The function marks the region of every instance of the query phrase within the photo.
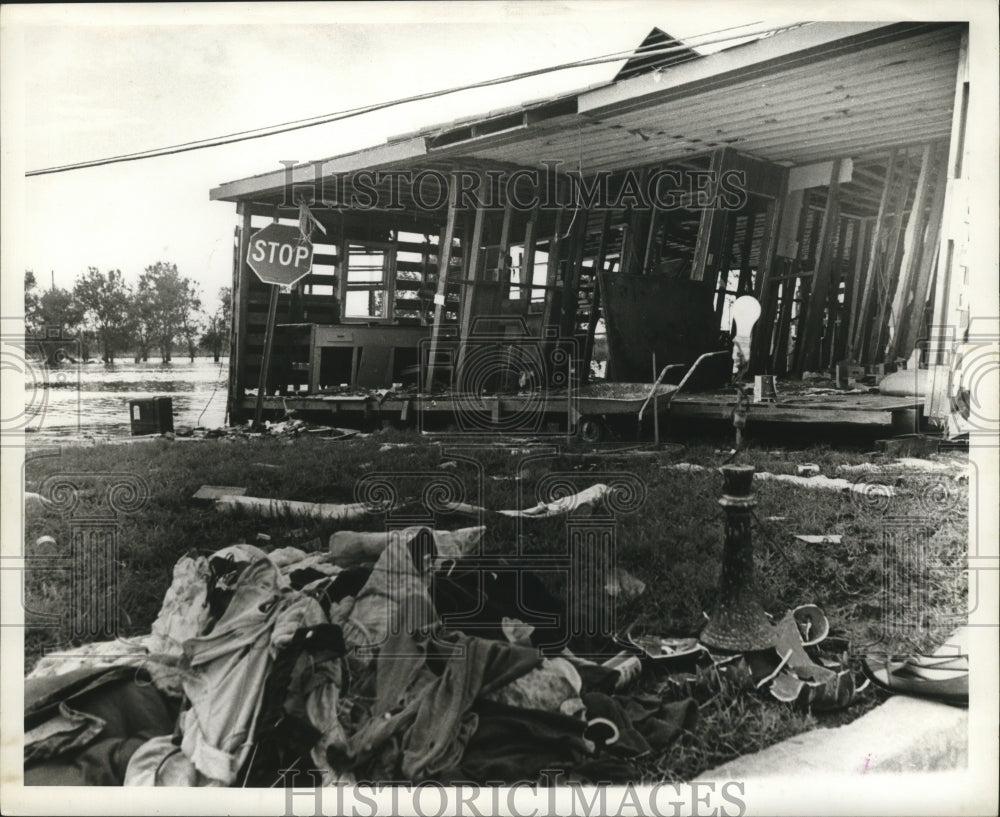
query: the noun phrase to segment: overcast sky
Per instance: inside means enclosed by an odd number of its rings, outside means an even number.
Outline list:
[[[248,142],[153,159],[28,178],[24,171],[175,144],[322,114],[634,48],[655,25],[682,39],[744,24],[788,24],[809,17],[861,19],[880,10],[889,18],[909,7],[916,16],[941,6],[916,7],[846,1],[833,5],[726,2],[556,2],[421,3],[331,3],[127,4],[48,6],[2,5],[2,126],[4,315],[13,312],[5,303],[19,299],[22,270],[33,269],[41,283],[68,287],[87,266],[121,269],[130,281],[155,260],[174,261],[183,274],[199,281],[207,305],[230,279],[235,205],[208,201],[208,190],[219,183],[280,168],[282,160],[310,161],[384,142],[387,136],[609,81],[621,63],[560,71],[531,79],[396,107],[357,118]]]
[[[752,6],[710,6],[714,13],[660,3],[587,3],[453,4],[232,4],[227,6],[39,7],[3,7],[5,69],[5,116],[16,116],[11,88],[23,95],[23,141],[12,149],[8,131],[4,160],[6,173],[19,164],[27,170],[115,155],[274,124],[636,47],[654,25],[681,37],[762,19]],[[119,268],[133,281],[145,266],[159,260],[176,262],[182,273],[199,281],[207,303],[230,280],[234,204],[208,201],[208,190],[218,183],[279,168],[280,160],[313,160],[376,144],[400,132],[608,81],[620,63],[560,72],[511,84],[403,106],[351,120],[259,140],[166,157],[23,179],[4,203],[20,209],[21,223],[5,253],[5,271],[30,267],[45,286],[53,272],[56,285],[68,287],[85,267]]]

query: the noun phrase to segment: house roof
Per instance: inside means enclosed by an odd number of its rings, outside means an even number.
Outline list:
[[[607,85],[429,129],[372,147],[314,163],[224,183],[210,192],[212,200],[270,200],[280,195],[289,183],[314,183],[320,177],[366,169],[388,169],[426,166],[430,162],[474,162],[482,165],[536,167],[547,161],[562,161],[571,169],[588,173],[687,159],[726,145],[778,162],[796,166],[840,156],[877,156],[889,147],[935,140],[949,135],[961,25],[920,23],[811,23],[733,48],[634,73],[629,71]]]

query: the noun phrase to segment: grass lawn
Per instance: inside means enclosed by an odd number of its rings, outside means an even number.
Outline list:
[[[293,545],[308,550],[324,548],[330,533],[339,529],[372,530],[381,528],[381,518],[339,525],[218,514],[213,508],[193,506],[189,498],[202,484],[246,486],[248,495],[320,502],[352,502],[355,480],[374,471],[437,471],[445,460],[441,447],[410,432],[384,431],[362,439],[326,442],[318,438],[141,442],[137,444],[66,448],[54,455],[31,451],[25,469],[27,490],[37,491],[47,475],[80,473],[81,513],[102,496],[101,485],[112,474],[135,473],[149,485],[150,499],[138,513],[120,516],[119,627],[122,635],[147,634],[169,584],[174,561],[191,549],[207,553],[236,542],[255,542],[259,533],[270,537],[263,547]],[[906,516],[922,520],[927,557],[913,566],[924,579],[926,622],[917,639],[921,648],[935,646],[963,621],[967,594],[965,564],[968,534],[966,486],[935,474],[909,470],[873,477],[895,485],[896,495],[884,506],[842,493],[767,481],[755,481],[758,521],[754,529],[757,579],[764,607],[777,616],[802,603],[816,603],[826,612],[835,634],[847,636],[855,647],[877,644],[882,634],[883,541],[887,518]],[[551,471],[573,471],[583,485],[603,481],[601,472],[628,472],[643,480],[648,494],[643,508],[617,522],[617,564],[646,583],[646,593],[616,610],[619,629],[638,619],[642,629],[664,635],[697,635],[714,600],[723,542],[720,475],[712,469],[724,461],[716,440],[648,456],[587,457],[561,455],[527,464],[523,479],[523,505],[533,505],[535,483]],[[880,694],[869,687],[847,711],[827,716],[800,711],[760,694],[715,688],[700,693],[701,725],[662,756],[647,760],[647,779],[686,780],[715,765],[809,729],[847,722],[880,702]],[[26,669],[47,649],[73,644],[65,619],[70,591],[67,571],[34,569],[26,572]],[[860,474],[838,471],[838,466],[869,462],[870,455],[815,445],[792,450],[752,444],[739,461],[773,473],[795,473],[798,463],[818,463],[824,475],[857,480]],[[483,467],[482,504],[493,509],[518,507],[516,472],[523,456],[495,443],[476,454]],[[67,552],[70,518],[36,507],[25,512],[25,552],[34,565]],[[525,552],[558,553],[566,540],[564,518],[526,522]],[[503,520],[487,528],[487,550],[513,553],[514,520]],[[474,466],[461,462],[442,471],[459,476],[476,503],[479,478]],[[841,534],[842,545],[804,544],[791,534]],[[913,650],[896,632],[876,649]],[[476,524],[468,517],[438,518],[442,529]],[[643,690],[665,692],[664,678],[643,677]],[[681,461],[708,466],[703,472],[668,467]],[[36,544],[41,536],[51,536],[56,544]],[[557,580],[548,578],[554,592],[562,591]],[[57,622],[42,624],[47,613]]]

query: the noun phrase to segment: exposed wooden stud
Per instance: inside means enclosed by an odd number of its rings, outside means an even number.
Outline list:
[[[522,308],[524,315],[529,311],[532,294],[532,287],[534,275],[537,227],[539,211],[539,206],[537,202],[529,214],[525,229],[523,251],[520,277]]]
[[[556,213],[552,238],[549,243],[546,273],[546,290],[544,298],[543,318],[542,323],[543,329],[554,325],[554,318],[558,313],[558,306],[559,296],[556,288],[559,281],[560,265],[560,257],[563,241],[562,234],[562,224],[564,211],[561,207]]]
[[[580,271],[582,267],[584,246],[586,240],[589,215],[589,209],[580,209],[577,214],[577,220],[571,235],[570,251],[568,254],[567,267],[563,283],[561,298],[561,309],[560,336],[567,339],[573,337],[576,333],[576,320],[578,308],[578,298]]]
[[[484,203],[487,194],[485,178],[481,177],[477,195],[477,204],[469,242],[465,247],[465,271],[461,301],[458,356],[457,361],[457,371],[461,372],[464,361],[466,345],[471,331],[472,322],[476,308],[476,296],[481,277],[483,236],[487,209]]]
[[[863,352],[862,346],[864,338],[869,329],[866,319],[868,314],[873,291],[876,285],[875,278],[879,254],[878,250],[882,239],[882,233],[891,191],[892,191],[899,151],[893,148],[886,170],[880,203],[871,238],[871,249],[866,273],[860,283],[861,300],[852,323],[853,331],[847,357],[851,359],[859,358]]]
[[[762,242],[766,242],[766,247],[762,244],[758,260],[759,270],[754,292],[762,307],[762,318],[759,325],[768,329],[755,332],[751,358],[754,373],[765,371],[773,372],[772,354],[777,323],[776,316],[778,301],[778,284],[774,280],[780,269],[787,266],[788,249],[783,244],[781,237],[788,230],[791,235],[795,235],[801,210],[804,190],[786,192],[787,176],[786,172],[779,196],[769,204],[769,215]]]
[[[500,315],[503,309],[503,304],[508,296],[511,272],[510,263],[510,251],[514,209],[513,203],[509,200],[505,203],[498,248],[498,263],[497,280],[490,301],[490,313]]]
[[[843,355],[845,359],[851,359],[852,353],[852,342],[854,335],[864,271],[867,267],[874,221],[873,217],[857,220],[858,231],[855,240],[854,267],[851,278],[851,289],[849,298],[845,296],[845,307],[848,318],[848,322],[844,336],[845,341]]]
[[[870,363],[878,363],[884,356],[883,339],[888,317],[888,312],[893,290],[899,270],[898,259],[903,229],[905,213],[905,205],[909,198],[912,179],[907,176],[899,187],[900,202],[897,207],[888,241],[886,261],[878,280],[878,293],[880,297],[878,305],[877,317],[871,327],[871,334],[865,360]]]
[[[443,317],[448,275],[452,252],[456,221],[458,188],[457,179],[453,178],[450,187],[448,213],[442,243],[439,247],[438,258],[439,265],[437,287],[434,299],[434,318],[432,326],[425,390],[428,394],[432,392],[441,325]]]
[[[265,332],[263,354],[259,375],[253,425],[254,430],[261,428],[264,398],[268,389],[268,377],[271,358],[279,291],[279,285],[274,284],[270,286],[270,297]]]
[[[230,423],[234,422],[239,414],[237,403],[242,399],[246,382],[246,325],[249,300],[249,285],[252,272],[247,261],[251,229],[251,208],[248,202],[240,201],[237,205],[237,212],[240,222],[233,276],[233,297],[234,301],[231,352],[229,372],[229,400],[227,409]]]
[[[776,333],[772,364],[772,372],[780,377],[787,373],[789,351],[792,307],[798,278],[801,274],[802,264],[802,246],[810,210],[810,198],[809,191],[795,191],[787,198],[786,211],[797,202],[798,206],[793,219],[789,219],[789,226],[786,230],[783,222],[782,232],[785,237],[784,254],[789,260],[786,266],[790,272],[782,282],[781,306],[776,324]]]
[[[801,344],[801,356],[796,367],[800,370],[817,368],[821,363],[821,345],[820,338],[824,315],[827,310],[839,216],[840,188],[839,180],[841,160],[836,158],[833,163],[822,220],[819,256],[816,261],[809,300],[804,305],[805,320],[802,325]]]
[[[752,210],[746,216],[743,242],[740,248],[740,272],[737,290],[739,295],[750,294],[754,291],[752,279],[751,257],[754,235],[758,214],[756,210]]]
[[[903,251],[900,270],[896,283],[895,291],[891,293],[891,306],[887,318],[892,332],[889,355],[890,359],[900,355],[908,358],[912,350],[900,348],[899,331],[904,312],[908,306],[912,293],[913,279],[917,272],[917,264],[922,251],[925,222],[924,216],[929,195],[930,181],[932,173],[933,145],[928,143],[923,148],[919,173],[913,203],[904,234]]]
[[[800,295],[798,311],[794,319],[796,329],[794,347],[792,357],[792,371],[799,374],[805,369],[802,365],[802,359],[804,348],[804,326],[808,313],[813,281],[817,267],[817,247],[822,246],[824,221],[820,217],[821,211],[813,211],[811,215],[812,224],[809,236],[809,243],[806,260],[810,262],[812,275],[800,275]]]
[[[709,269],[717,269],[715,265],[716,259],[711,249],[717,246],[717,235],[721,228],[719,215],[722,211],[716,207],[707,207],[702,210],[694,256],[691,275],[692,280],[703,281]],[[726,147],[714,150],[711,156],[710,170],[715,174],[713,178],[718,179],[731,149]],[[713,186],[708,193],[713,196],[717,189]]]
[[[717,262],[718,272],[716,279],[715,327],[720,327],[725,303],[731,264],[732,248],[734,237],[737,213],[733,211],[724,211],[724,216],[721,221],[721,233],[719,241]]]
[[[943,334],[946,326],[958,324],[955,311],[958,307],[960,276],[952,275],[956,244],[962,240],[959,232],[964,218],[959,209],[962,203],[956,194],[961,195],[961,188],[956,184],[963,176],[967,107],[969,91],[968,52],[968,30],[962,32],[956,76],[947,168],[947,182],[943,212],[949,215],[941,220],[943,227],[938,252],[932,324],[934,328],[930,362],[934,364],[949,364],[951,350]],[[948,401],[933,396],[925,407],[925,411],[935,417],[944,417],[950,409]]]
[[[592,359],[597,324],[600,318],[602,294],[602,280],[607,250],[611,219],[611,212],[608,208],[604,213],[598,247],[594,262],[594,287],[592,295],[591,311],[588,323],[582,362],[582,382],[586,383],[589,379],[591,358]]]
[[[922,242],[922,250],[912,289],[912,299],[909,310],[902,315],[903,319],[898,328],[898,342],[894,347],[894,354],[903,355],[914,348],[924,324],[923,320],[933,270],[938,261],[945,197],[947,188],[948,168],[946,157],[942,156],[939,160],[939,169],[935,182],[934,193]]]

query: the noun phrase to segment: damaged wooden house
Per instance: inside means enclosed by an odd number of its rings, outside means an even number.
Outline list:
[[[228,407],[230,422],[311,412],[327,423],[369,418],[416,423],[434,416],[482,431],[558,428],[599,440],[615,415],[635,415],[654,395],[658,410],[678,416],[730,419],[736,397],[730,383],[735,299],[752,294],[761,305],[745,374],[777,377],[777,399],[752,406],[754,421],[889,424],[903,416],[941,424],[952,410],[952,345],[968,327],[965,121],[969,89],[964,23],[812,23],[779,30],[707,55],[655,29],[607,85],[405,135],[369,149],[225,183],[210,198],[237,204]],[[312,268],[289,289],[271,296],[248,262],[253,235],[273,222],[298,226],[313,246]],[[905,365],[913,384],[878,394],[866,388]],[[795,382],[823,372],[841,387],[811,394]]]

